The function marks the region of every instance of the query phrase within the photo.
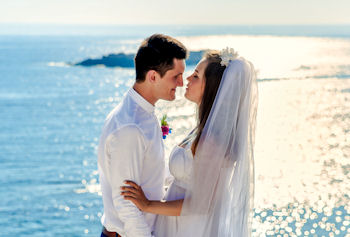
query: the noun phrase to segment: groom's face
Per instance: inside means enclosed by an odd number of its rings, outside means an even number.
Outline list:
[[[181,59],[178,59],[174,58],[174,64],[173,68],[167,71],[166,72],[163,77],[159,77],[156,84],[156,89],[158,96],[159,100],[160,99],[171,101],[175,99],[176,97],[175,95],[177,86],[178,87],[182,87],[183,85],[183,75],[185,68],[185,60]]]

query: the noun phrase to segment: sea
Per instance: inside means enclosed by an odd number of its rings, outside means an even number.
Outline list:
[[[107,115],[122,99],[135,80],[134,68],[117,68],[72,66],[72,64],[90,58],[98,58],[111,53],[135,53],[142,40],[154,33],[168,34],[180,40],[189,50],[220,49],[231,47],[255,65],[258,75],[259,98],[255,150],[255,200],[252,236],[350,236],[350,25],[189,25],[64,25],[0,24],[0,236],[99,236],[101,232],[100,218],[104,214],[97,170],[97,147],[102,126]],[[176,101],[171,102],[161,101],[156,104],[156,114],[159,119],[166,114],[173,132],[164,141],[167,161],[172,148],[184,138],[196,124],[196,108],[194,104],[184,99],[184,88],[178,88]],[[194,70],[195,65],[188,65],[185,71],[184,79]],[[167,183],[172,180],[168,171]]]

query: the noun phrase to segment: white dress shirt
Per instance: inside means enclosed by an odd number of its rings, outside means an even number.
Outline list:
[[[107,117],[102,132],[98,149],[98,164],[104,209],[104,213],[101,219],[103,226],[109,231],[118,233],[124,237],[138,237],[151,236],[156,215],[142,212],[130,201],[124,200],[120,193],[120,187],[124,185],[123,180],[132,180],[141,186],[146,196],[150,200],[161,200],[163,196],[164,173],[165,169],[164,154],[164,147],[162,139],[162,134],[158,120],[154,113],[154,106],[148,102],[140,95],[135,90],[131,88],[123,100]]]

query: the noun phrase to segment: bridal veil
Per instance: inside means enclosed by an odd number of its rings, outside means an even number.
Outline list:
[[[243,58],[237,58],[230,60],[225,70],[213,105],[199,141],[193,163],[192,177],[189,188],[186,192],[181,215],[178,219],[178,231],[171,236],[192,237],[229,237],[241,237],[250,236],[251,230],[252,211],[254,188],[254,155],[253,150],[256,119],[258,94],[255,70],[252,64]]]

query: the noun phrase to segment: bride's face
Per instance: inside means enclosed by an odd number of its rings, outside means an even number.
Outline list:
[[[206,68],[208,64],[207,60],[203,59],[197,64],[197,65],[194,72],[188,77],[187,78],[188,83],[186,89],[185,98],[197,104],[198,106],[201,102],[202,98],[205,87],[205,80],[204,76],[205,68]]]

